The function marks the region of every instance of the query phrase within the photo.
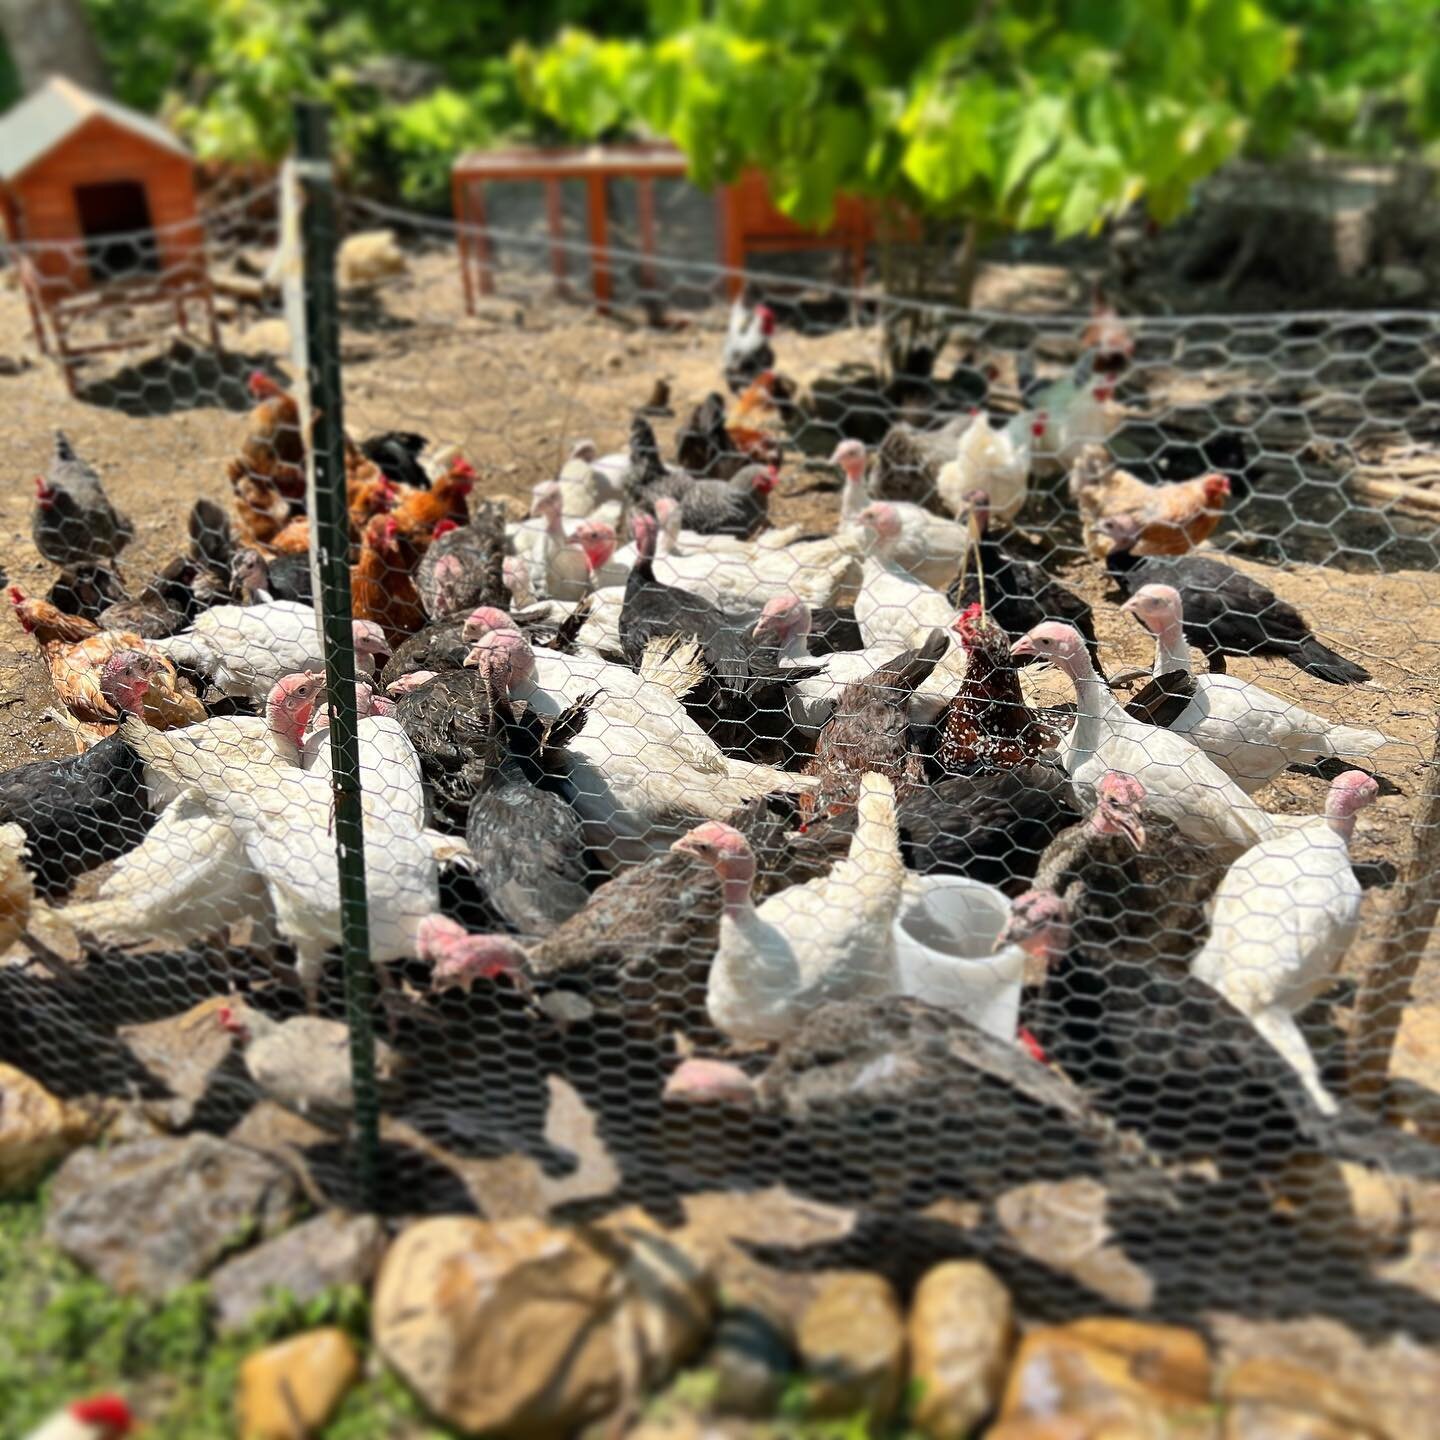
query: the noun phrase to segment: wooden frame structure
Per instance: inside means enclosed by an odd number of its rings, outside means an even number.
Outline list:
[[[494,256],[488,230],[484,188],[491,182],[532,182],[544,184],[552,275],[561,291],[568,285],[560,186],[564,181],[584,181],[587,200],[587,237],[592,259],[592,282],[595,301],[603,311],[613,301],[614,283],[610,259],[607,185],[614,179],[637,183],[642,277],[654,284],[655,236],[654,181],[684,178],[688,169],[682,153],[665,143],[552,149],[522,148],[463,154],[452,167],[452,197],[466,310],[473,315],[477,296],[494,294]],[[840,197],[834,222],[823,230],[803,227],[785,217],[774,207],[764,175],[748,170],[736,183],[719,188],[718,258],[726,270],[726,294],[733,299],[743,288],[742,272],[748,252],[841,249],[848,254],[851,285],[858,288],[863,279],[867,248],[876,235],[876,214],[869,204],[853,197]]]
[[[220,341],[189,152],[157,122],[54,76],[0,120],[0,213],[25,295],[37,346],[58,360],[71,393],[77,393],[76,366],[83,356],[146,346],[152,337],[140,335],[98,342],[77,342],[73,329],[112,311],[161,306],[171,309],[182,332],[190,334],[190,305],[199,304],[211,345],[218,351]],[[116,268],[134,273],[107,273],[117,252],[129,258]]]

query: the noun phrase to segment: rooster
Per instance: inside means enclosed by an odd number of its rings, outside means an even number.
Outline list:
[[[463,456],[456,456],[428,490],[404,490],[390,513],[401,536],[419,552],[428,546],[437,526],[443,521],[452,520],[458,528],[469,524],[468,498],[478,477],[472,465]]]
[[[1188,480],[1151,485],[1114,465],[1101,447],[1095,446],[1083,453],[1069,475],[1069,489],[1080,510],[1086,547],[1095,558],[1104,558],[1112,547],[1112,541],[1096,531],[1095,522],[1106,517],[1132,516],[1140,531],[1131,552],[1140,556],[1183,555],[1208,538],[1217,527],[1232,491],[1229,479],[1215,472]]]
[[[722,358],[722,367],[726,382],[732,393],[739,393],[762,372],[770,369],[775,363],[775,354],[770,341],[775,329],[776,317],[770,307],[760,304],[750,311],[738,297],[731,308]]]
[[[270,481],[287,500],[299,502],[304,499],[306,480],[306,451],[297,399],[264,372],[256,370],[248,377],[249,394],[258,402],[248,418],[248,427],[239,456],[228,462],[227,473],[233,486],[245,475]]]
[[[750,461],[777,465],[782,457],[787,428],[787,418],[793,409],[794,387],[791,381],[767,368],[741,394],[725,418],[725,429],[734,450]]]
[[[131,1432],[135,1419],[127,1403],[118,1396],[105,1394],[73,1402],[29,1434],[24,1440],[121,1440]]]

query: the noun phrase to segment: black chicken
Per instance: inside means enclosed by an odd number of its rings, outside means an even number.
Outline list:
[[[1009,553],[989,532],[989,495],[978,488],[966,496],[980,537],[976,554],[961,583],[959,578],[950,586],[946,597],[957,610],[978,603],[1012,640],[1019,638],[1040,623],[1055,621],[1073,625],[1085,640],[1098,674],[1102,675],[1092,609],[1079,595],[1051,577],[1040,565]]]
[[[1147,584],[1169,584],[1181,593],[1186,639],[1203,652],[1212,671],[1224,673],[1226,655],[1281,655],[1303,671],[1334,685],[1360,684],[1372,679],[1369,671],[1337,654],[1318,639],[1300,612],[1267,586],[1215,557],[1193,553],[1178,557],[1137,557],[1130,551],[1138,532],[1134,516],[1101,518],[1095,528],[1114,543],[1106,562],[1109,574],[1129,596]]]
[[[32,517],[32,538],[42,557],[67,570],[112,562],[134,537],[133,524],[114,508],[95,469],[79,458],[63,431],[55,430],[53,459],[45,476],[36,478],[36,508]]]
[[[429,443],[426,437],[412,432],[391,431],[379,433],[363,440],[359,446],[361,454],[377,466],[386,477],[394,483],[421,489],[430,488],[430,477],[418,459]]]
[[[0,824],[15,823],[25,831],[29,844],[23,862],[34,877],[37,893],[50,900],[64,897],[79,876],[138,847],[153,822],[143,764],[118,735],[112,735],[81,754],[26,763],[0,774]]]

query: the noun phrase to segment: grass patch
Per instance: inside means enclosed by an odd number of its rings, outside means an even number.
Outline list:
[[[363,1346],[368,1330],[367,1298],[357,1289],[337,1290],[304,1305],[282,1298],[241,1333],[219,1336],[212,1325],[206,1284],[191,1285],[161,1302],[119,1297],[43,1240],[43,1200],[39,1198],[0,1201],[0,1410],[7,1435],[22,1436],[70,1399],[108,1389],[124,1394],[143,1419],[145,1440],[215,1440],[234,1433],[234,1398],[239,1368],[246,1356],[270,1342],[319,1325],[340,1325]],[[327,1432],[327,1440],[441,1440],[448,1433],[427,1423],[413,1399],[396,1378],[382,1372],[355,1387]]]

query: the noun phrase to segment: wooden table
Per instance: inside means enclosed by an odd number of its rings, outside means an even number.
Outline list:
[[[475,152],[460,156],[452,169],[452,194],[466,307],[473,315],[476,295],[494,294],[494,258],[488,230],[484,196],[485,184],[496,181],[531,181],[545,185],[547,226],[551,240],[551,269],[560,288],[567,283],[560,184],[565,180],[584,180],[587,190],[587,222],[595,300],[602,310],[611,303],[614,287],[609,251],[606,185],[613,179],[633,180],[638,187],[641,275],[646,286],[655,285],[655,179],[682,179],[688,170],[682,153],[667,144],[634,144],[553,149],[528,148]],[[744,289],[743,269],[748,252],[839,248],[848,252],[850,284],[858,288],[863,279],[867,248],[877,231],[875,210],[867,202],[844,195],[837,200],[835,220],[825,229],[804,228],[775,209],[763,173],[751,169],[717,192],[720,216],[719,259],[726,269],[726,293],[732,299]]]

